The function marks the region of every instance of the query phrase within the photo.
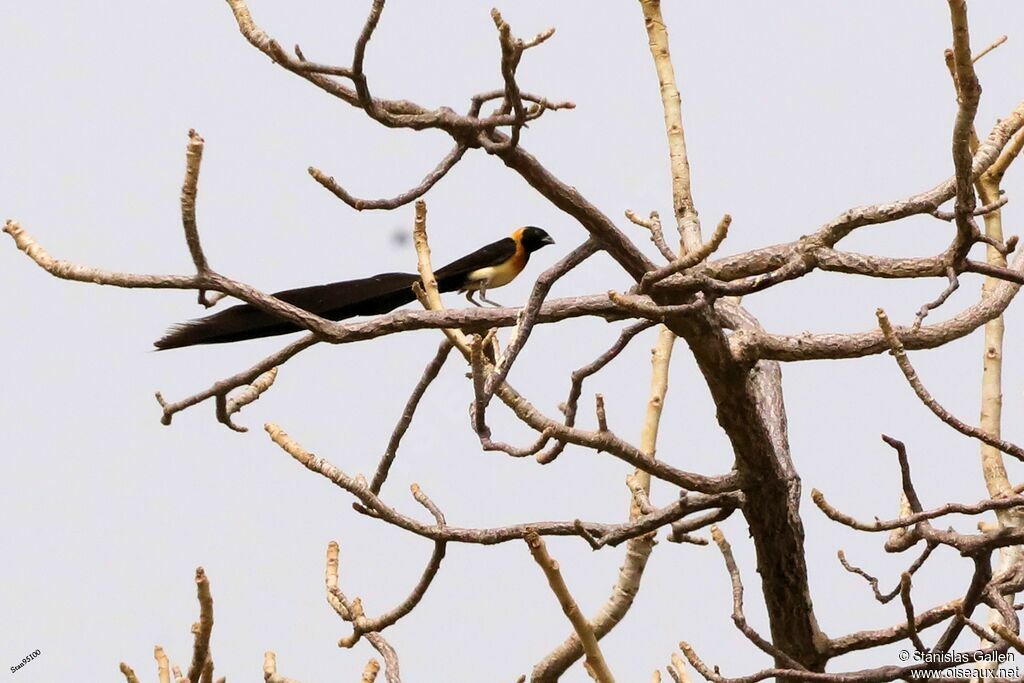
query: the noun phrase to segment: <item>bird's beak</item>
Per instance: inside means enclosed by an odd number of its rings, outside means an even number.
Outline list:
[[[551,245],[555,244],[555,241],[549,236],[551,235],[546,235],[542,240],[542,244],[547,245]]]

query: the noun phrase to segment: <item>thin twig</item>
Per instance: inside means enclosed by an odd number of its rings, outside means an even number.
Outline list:
[[[231,421],[231,416],[255,401],[275,383],[279,368],[275,366],[262,374],[240,392],[226,401],[224,409],[224,415],[222,421],[235,431],[246,432],[248,428],[238,425]]]
[[[972,56],[972,63],[976,63],[985,56],[1006,42],[1009,37],[1006,35],[1002,35],[985,48]]]
[[[380,632],[392,625],[412,611],[420,602],[436,576],[446,553],[446,541],[438,540],[420,578],[408,596],[394,608],[374,618],[361,617],[353,621],[353,634],[338,641],[341,647],[352,647],[365,633]],[[426,495],[415,482],[411,487],[413,497],[433,515],[438,526],[443,528],[446,524],[443,513]]]
[[[959,287],[959,282],[955,267],[949,266],[946,273],[948,281],[948,285],[938,297],[932,301],[923,305],[916,314],[914,324],[912,329],[919,329],[923,321],[930,311],[935,309],[945,303],[948,299]]]
[[[883,309],[877,309],[876,314],[881,329],[904,376],[922,402],[941,420],[962,434],[978,439],[1024,462],[1024,449],[1016,445],[967,424],[955,417],[935,400],[923,385],[907,356],[904,346]]]
[[[984,216],[996,211],[1007,204],[1010,199],[1004,195],[993,201],[975,209],[972,215],[976,217],[979,216]],[[951,221],[955,220],[956,216],[955,212],[942,211],[938,208],[930,212],[933,217],[946,221]]]
[[[827,501],[822,493],[816,489],[812,489],[811,496],[813,502],[831,519],[859,531],[878,532],[909,527],[920,522],[952,514],[976,515],[987,511],[1011,509],[1024,506],[1024,496],[1016,496],[983,500],[975,504],[948,503],[934,509],[913,514],[895,519],[883,520],[876,519],[869,522],[862,521],[841,512]]]
[[[635,224],[646,229],[650,232],[650,238],[665,259],[671,263],[677,259],[676,255],[666,243],[660,218],[658,212],[652,211],[647,219],[641,218],[631,210],[626,209],[625,214],[626,218]]]
[[[393,431],[370,485],[370,491],[378,495],[387,477],[391,466],[395,458],[402,439],[409,427],[418,406],[426,390],[437,376],[450,354],[452,347],[451,343],[445,338],[440,344],[434,356],[424,370],[412,393],[407,401],[400,418]]]
[[[537,522],[486,529],[473,529],[425,524],[394,509],[369,490],[369,485],[360,477],[351,477],[329,462],[310,453],[276,425],[268,422],[265,428],[274,443],[305,467],[328,479],[357,498],[377,519],[432,540],[490,545],[524,538],[532,530],[542,535],[579,536],[577,524],[571,521],[551,522]],[[599,539],[601,546],[614,546],[647,533],[695,512],[717,507],[736,507],[741,504],[742,495],[735,491],[715,495],[691,494],[632,522],[615,524],[584,523],[587,531]]]
[[[804,666],[770,642],[765,639],[747,623],[743,608],[743,586],[738,567],[735,561],[730,545],[721,531],[717,526],[711,526],[711,535],[722,555],[732,584],[733,604],[732,619],[735,625],[752,644],[773,658],[776,662],[793,669],[804,670]]]
[[[911,576],[908,572],[903,572],[901,576],[900,587],[900,595],[907,619],[907,625],[908,635],[918,652],[925,652],[928,650],[921,640],[916,628],[916,621],[915,612],[911,596],[912,581]]]
[[[488,377],[485,392],[485,406],[498,385],[505,380],[515,361],[527,342],[538,319],[538,313],[553,284],[600,250],[600,246],[593,240],[588,239],[539,276],[528,300],[520,315],[520,319],[514,329],[513,336],[501,357],[496,364],[494,372]]]
[[[162,409],[161,421],[162,425],[170,425],[175,414],[214,397],[226,397],[229,392],[239,387],[253,383],[259,378],[319,341],[315,335],[309,334],[290,344],[246,370],[216,382],[205,390],[175,402],[166,401],[160,392],[156,392],[156,398]],[[223,414],[227,416],[227,401],[225,403]]]
[[[499,42],[502,54],[501,65],[501,71],[505,84],[505,94],[500,113],[513,112],[515,116],[507,146],[512,149],[518,145],[521,128],[525,124],[526,114],[516,77],[516,70],[526,45],[523,41],[512,36],[509,24],[505,22],[498,10],[493,8],[491,15],[499,34]],[[538,44],[542,39],[538,35]]]
[[[601,370],[621,353],[635,336],[657,323],[650,320],[643,320],[623,329],[618,337],[611,347],[590,363],[574,371],[571,375],[570,391],[566,400],[560,407],[564,417],[564,425],[570,428],[574,427],[584,381]],[[567,442],[559,440],[550,450],[537,454],[537,461],[543,464],[551,463],[564,449]]]
[[[667,540],[671,542],[686,542],[704,546],[708,542],[702,538],[689,536],[693,532],[723,521],[732,515],[739,508],[735,507],[722,507],[721,509],[712,511],[692,518],[685,518],[677,522],[672,523],[670,533]]]
[[[695,251],[687,253],[675,259],[669,264],[649,273],[645,274],[640,283],[639,291],[646,292],[656,283],[670,276],[684,271],[697,265],[706,259],[718,249],[727,236],[732,219],[729,214],[725,214],[717,226],[710,240]]]

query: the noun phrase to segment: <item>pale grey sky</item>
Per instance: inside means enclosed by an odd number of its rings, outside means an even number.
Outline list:
[[[372,649],[339,650],[334,642],[349,631],[323,600],[323,559],[328,540],[340,541],[342,586],[373,614],[392,607],[415,583],[431,544],[353,513],[348,495],[295,464],[266,438],[261,424],[271,420],[349,473],[371,473],[410,390],[440,339],[429,331],[348,346],[315,348],[284,367],[273,390],[238,418],[253,429],[241,436],[215,423],[212,405],[198,406],[161,427],[154,390],[177,399],[241,369],[280,346],[282,339],[161,353],[149,349],[168,324],[201,314],[191,293],[117,290],[55,280],[38,269],[4,235],[0,255],[1,350],[7,360],[0,406],[6,453],[0,461],[0,505],[4,559],[0,571],[0,672],[20,683],[116,680],[121,659],[154,681],[153,644],[185,666],[197,611],[192,570],[202,564],[211,578],[216,614],[213,649],[218,671],[234,681],[259,679],[263,650],[275,649],[282,673],[304,682],[356,680]],[[207,139],[198,206],[202,237],[213,268],[267,291],[414,267],[413,249],[392,239],[411,225],[411,206],[392,213],[355,213],[307,177],[306,166],[317,165],[361,196],[389,196],[415,183],[449,147],[446,135],[387,130],[275,66],[243,40],[224,1],[2,3],[0,215],[18,219],[53,256],[120,271],[189,273],[178,208],[187,129],[194,127]],[[767,3],[665,3],[682,95],[695,195],[707,232],[724,211],[735,217],[724,254],[796,238],[851,206],[905,197],[952,175],[949,138],[956,104],[941,53],[951,40],[943,2]],[[671,214],[668,166],[657,86],[637,3],[520,2],[499,7],[517,34],[527,36],[554,24],[557,36],[525,57],[519,73],[523,88],[577,103],[576,111],[550,113],[524,133],[522,144],[652,251],[644,233],[622,219],[623,209]],[[984,497],[975,443],[951,432],[920,406],[889,357],[783,366],[794,461],[805,482],[860,518],[895,512],[897,467],[879,432],[906,440],[925,505]],[[456,525],[483,526],[541,519],[620,520],[626,511],[625,464],[573,448],[549,467],[481,451],[466,419],[472,388],[453,361],[429,391],[384,492],[391,504],[420,515],[406,488],[417,481]],[[417,610],[385,633],[400,655],[405,681],[514,681],[568,634],[569,626],[522,542],[487,548],[452,546],[435,584]],[[717,549],[663,543],[655,549],[640,596],[625,622],[602,643],[620,680],[646,680],[683,638],[730,676],[768,664],[731,625],[729,581]],[[499,54],[488,2],[389,3],[366,60],[375,93],[463,109],[471,93],[500,86]],[[583,239],[585,233],[495,160],[477,151],[427,195],[434,258],[441,263],[526,223],[545,227],[559,243],[537,254],[528,272],[534,276]],[[870,329],[879,304],[902,323],[944,284],[858,280],[819,273],[747,300],[749,308],[773,332]],[[892,584],[909,559],[884,555],[882,538],[854,534],[829,522],[805,499],[808,563],[819,622],[829,635],[896,623],[902,608],[876,605],[863,582],[840,569],[836,549]],[[732,459],[691,356],[681,344],[676,349],[659,455],[680,467],[714,473],[728,469]],[[346,63],[369,2],[250,0],[255,20],[287,46],[299,42],[311,60]],[[604,322],[582,321],[539,330],[509,379],[551,414],[568,389],[568,374],[609,345],[617,331]],[[1004,1],[972,4],[970,18],[976,47],[1008,32],[1010,41],[978,65],[984,93],[977,124],[985,132],[1023,96],[1018,79],[1024,55],[1024,5]],[[927,385],[947,407],[970,422],[977,419],[981,338],[976,334],[938,351],[912,356]],[[612,428],[636,440],[648,384],[649,333],[586,388],[606,394]],[[582,607],[591,614],[608,594],[624,549],[593,553],[579,538],[549,543]],[[889,255],[938,253],[951,238],[948,225],[922,218],[857,232],[844,246]],[[923,607],[961,594],[969,567],[949,553],[915,578],[915,603]],[[557,286],[555,295],[624,289],[628,280],[609,259],[599,256]],[[750,621],[768,633],[749,541],[738,515],[723,526],[743,566]],[[1006,357],[1005,434],[1020,439],[1022,359]],[[894,649],[834,661],[831,669],[895,663]],[[978,296],[978,280],[969,278],[936,318],[944,319]],[[1006,230],[1017,234],[1019,174],[1007,176]],[[522,442],[528,435],[498,408],[491,417],[498,437]],[[494,295],[505,304],[521,303],[531,286],[527,276]],[[1021,307],[1007,314],[1007,348],[1016,349]],[[13,675],[9,668],[38,647],[43,655]],[[654,502],[667,502],[674,492],[656,485]],[[564,680],[588,680],[578,665]]]

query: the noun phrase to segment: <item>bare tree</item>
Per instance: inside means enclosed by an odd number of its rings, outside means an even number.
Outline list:
[[[427,328],[440,330],[445,337],[418,381],[372,479],[346,473],[269,422],[265,428],[272,441],[292,458],[353,496],[355,511],[434,542],[434,550],[409,596],[390,611],[370,617],[339,585],[339,545],[328,544],[325,581],[328,603],[353,630],[338,645],[349,648],[364,637],[379,652],[388,683],[400,680],[397,654],[381,634],[416,607],[440,569],[448,543],[525,542],[572,626],[571,634],[532,668],[531,681],[554,681],[580,660],[596,681],[614,680],[599,645],[602,637],[622,623],[641,584],[659,530],[672,542],[707,544],[696,532],[708,528],[732,583],[732,620],[751,645],[773,658],[774,667],[729,679],[682,641],[681,654],[706,680],[755,682],[759,680],[888,681],[951,668],[961,660],[944,656],[968,628],[982,639],[971,658],[1024,649],[1014,596],[1024,588],[1020,525],[1021,487],[1012,485],[1002,461],[1005,454],[1024,461],[1024,450],[1001,436],[1002,314],[1024,283],[1024,256],[1014,255],[1017,239],[1002,235],[1000,181],[1024,145],[1024,101],[982,136],[974,128],[981,90],[973,64],[1003,40],[972,55],[964,0],[948,0],[953,37],[947,60],[958,105],[951,138],[953,177],[899,201],[851,208],[797,240],[713,259],[731,227],[727,214],[705,242],[692,192],[679,95],[659,0],[638,0],[661,92],[672,177],[672,203],[679,248],[669,243],[657,212],[643,218],[627,210],[626,218],[648,232],[665,263],[654,263],[598,205],[556,176],[524,147],[525,127],[542,116],[574,106],[521,90],[516,72],[524,53],[553,37],[551,28],[528,40],[515,37],[498,10],[491,11],[501,50],[501,88],[474,95],[464,113],[378,97],[371,92],[365,56],[386,3],[375,0],[347,67],[314,62],[297,46],[290,53],[255,23],[244,0],[228,0],[242,36],[273,62],[387,127],[439,131],[451,136],[453,148],[417,186],[388,199],[358,199],[324,171],[310,167],[311,177],[355,210],[398,210],[415,202],[415,239],[424,311],[399,311],[361,322],[332,323],[213,270],[202,250],[194,207],[204,140],[190,131],[181,207],[186,242],[197,273],[172,276],[109,272],[54,259],[14,220],[4,228],[21,250],[55,277],[120,287],[198,290],[200,304],[212,306],[221,294],[235,297],[304,327],[309,333],[249,368],[180,400],[159,399],[166,425],[181,411],[212,399],[217,420],[238,431],[233,415],[270,388],[281,365],[317,343],[342,344]],[[864,578],[881,604],[900,598],[906,617],[891,626],[829,637],[819,628],[809,585],[800,499],[802,483],[790,455],[779,362],[853,358],[889,353],[919,399],[950,428],[981,442],[981,464],[990,497],[974,503],[951,502],[925,510],[914,486],[907,449],[896,437],[881,437],[896,455],[902,493],[898,517],[865,522],[835,507],[816,489],[811,496],[820,511],[841,525],[868,533],[888,532],[886,552],[918,551],[892,592],[882,593],[878,579],[839,555],[845,569]],[[422,396],[454,351],[468,364],[474,397],[469,424],[484,449],[549,464],[570,445],[628,462],[636,470],[627,480],[632,503],[622,522],[534,521],[494,529],[449,526],[441,509],[416,485],[411,495],[429,514],[428,522],[413,517],[382,496],[382,490]],[[431,264],[424,195],[471,151],[494,157],[582,227],[581,243],[538,278],[524,308],[447,310],[441,302]],[[764,329],[739,300],[817,271],[878,278],[939,278],[943,289],[905,325],[897,325],[879,308],[877,328],[857,333],[781,334]],[[672,350],[678,339],[691,351],[716,405],[718,421],[732,446],[735,464],[726,473],[684,471],[655,454]],[[626,322],[605,353],[572,373],[569,393],[558,418],[543,413],[507,380],[535,327],[585,315]],[[656,326],[659,331],[652,359],[651,386],[640,443],[632,444],[610,430],[602,396],[595,396],[596,431],[575,425],[586,380],[617,357],[642,331]],[[985,327],[982,419],[976,427],[945,410],[915,371],[907,352],[936,348]],[[611,596],[593,617],[584,616],[544,541],[545,536],[575,536],[595,550],[627,544],[628,550]],[[927,214],[952,226],[949,247],[935,255],[898,258],[840,250],[838,243],[859,228]],[[760,634],[746,621],[740,569],[717,523],[739,511],[753,541],[771,633]],[[942,547],[956,551],[973,569],[958,598],[922,609],[912,598],[913,575]],[[608,254],[636,283],[628,290],[548,300],[551,285],[600,250]],[[853,671],[824,673],[830,659],[907,640],[919,655],[910,662]],[[189,680],[213,680],[208,638],[213,616],[208,586],[199,569],[201,617]],[[537,436],[532,443],[519,446],[494,439],[487,415],[495,397]],[[959,285],[965,273],[985,276],[985,289],[977,302],[941,322],[927,321]],[[979,515],[994,510],[997,521],[971,533],[936,527],[932,521],[951,514]],[[660,506],[649,499],[652,478],[679,488],[679,498]],[[677,681],[689,680],[682,658],[672,653],[668,673]],[[264,667],[266,681],[283,681],[269,652]],[[157,651],[160,681],[169,681],[167,658]],[[970,258],[970,250],[977,243],[988,245],[985,261]],[[362,680],[373,681],[381,667],[371,661]],[[503,345],[498,341],[501,328],[512,329]],[[125,664],[121,667],[129,681],[138,680]],[[974,617],[987,606],[987,623]]]

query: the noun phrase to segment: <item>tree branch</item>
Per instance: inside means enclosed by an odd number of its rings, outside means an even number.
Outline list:
[[[404,435],[410,425],[416,410],[427,388],[437,376],[449,356],[452,349],[451,342],[446,339],[441,342],[435,355],[426,367],[420,379],[417,383],[404,408],[399,421],[393,431],[385,452],[380,461],[371,483],[370,489],[375,495],[379,493],[388,475],[391,466],[397,454],[398,448]]]
[[[910,362],[902,343],[882,309],[877,309],[876,314],[881,329],[904,376],[922,402],[942,421],[964,435],[976,438],[991,446],[1024,462],[1024,449],[1016,445],[963,422],[951,414],[934,399],[924,386]]]
[[[212,673],[212,660],[210,654],[210,641],[213,625],[213,603],[208,579],[202,567],[197,567],[195,575],[195,579],[200,610],[200,620],[193,627],[194,641],[192,661],[187,676],[190,681],[198,681],[209,661]]]
[[[550,556],[542,539],[534,530],[526,535],[525,540],[534,559],[543,571],[565,614],[573,626],[584,650],[587,669],[598,683],[614,683],[614,678],[605,661],[596,637],[590,624],[580,610],[563,579],[557,562]]]
[[[308,172],[316,181],[348,205],[358,211],[369,210],[391,210],[405,205],[423,196],[453,168],[461,160],[468,148],[465,144],[458,144],[441,160],[433,170],[428,173],[418,185],[392,198],[378,199],[363,199],[355,197],[337,183],[333,177],[314,167],[309,167]]]
[[[783,663],[786,667],[799,670],[806,670],[804,666],[777,647],[765,639],[747,623],[743,608],[743,587],[738,566],[732,553],[731,547],[724,535],[718,527],[711,526],[711,535],[722,555],[732,584],[733,604],[732,619],[735,625],[751,643],[774,659]]]
[[[729,342],[733,354],[737,359],[748,361],[759,359],[787,361],[852,358],[878,354],[889,349],[884,333],[877,327],[874,331],[848,334],[843,333],[809,334],[790,336],[770,334],[760,330],[739,331],[731,336]],[[935,348],[967,335],[1001,314],[1020,290],[1019,283],[1004,281],[989,296],[942,323],[922,326],[916,329],[899,332],[899,340],[908,351]],[[1010,269],[1018,275],[1024,274],[1024,256],[1019,252]]]
[[[681,100],[670,55],[668,33],[661,13],[660,0],[640,0],[649,42],[649,46],[659,81],[670,158],[672,179],[673,206],[681,241],[681,248],[687,253],[696,252],[701,246],[700,225],[690,186],[690,171],[686,148],[681,106]]]

